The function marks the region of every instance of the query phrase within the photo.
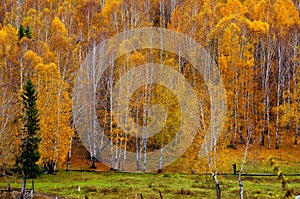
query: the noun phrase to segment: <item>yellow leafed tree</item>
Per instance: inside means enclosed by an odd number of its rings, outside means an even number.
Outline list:
[[[55,171],[57,165],[62,165],[66,160],[69,149],[69,145],[71,137],[73,132],[70,126],[71,100],[69,96],[68,90],[68,84],[63,81],[58,70],[56,65],[53,63],[47,64],[49,65],[39,64],[36,67],[36,75],[35,79],[37,87],[38,94],[38,98],[37,105],[40,112],[40,136],[42,139],[40,147],[41,158],[40,161],[44,165],[46,170],[50,173]]]

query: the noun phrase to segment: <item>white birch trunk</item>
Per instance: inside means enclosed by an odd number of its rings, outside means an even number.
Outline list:
[[[26,197],[26,178],[24,177],[23,176],[22,181],[21,195],[21,199],[25,199]]]
[[[69,171],[70,171],[71,161],[72,150],[72,146],[73,138],[70,139],[70,145],[69,143],[70,148],[68,152],[67,161],[67,166],[66,170]]]
[[[215,173],[212,173],[212,175],[216,188],[216,199],[221,199],[221,189],[219,183],[217,179],[217,177]]]

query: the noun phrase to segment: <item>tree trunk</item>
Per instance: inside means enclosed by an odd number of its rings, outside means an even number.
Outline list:
[[[294,144],[297,145],[298,143],[299,132],[298,131],[298,121],[296,121],[296,126],[295,137]]]
[[[213,178],[216,188],[216,199],[221,199],[221,191],[220,186],[215,173],[212,174]]]
[[[240,199],[243,199],[243,184],[241,178],[241,171],[238,176],[238,181],[240,190],[239,195],[240,193]]]
[[[161,173],[162,172],[163,162],[163,146],[160,150],[159,162],[158,173]]]
[[[47,173],[50,174],[55,174],[56,168],[56,161],[48,161],[44,163],[44,167]]]
[[[136,149],[136,163],[137,171],[141,170],[141,164],[140,151],[141,147],[140,143],[142,142],[139,135],[137,133],[136,135],[136,147],[135,145]],[[136,113],[136,117],[135,119],[137,123],[139,120],[139,116],[138,109],[139,111],[139,106],[137,103]],[[137,132],[139,132],[139,128],[138,124],[136,128]]]
[[[126,142],[127,138],[127,136],[125,133],[125,138],[124,149],[123,156],[122,167],[122,171],[126,170],[125,169],[125,164],[127,156],[127,140]]]
[[[247,128],[247,138],[249,143],[251,144],[253,142],[251,137],[251,133],[249,125]]]
[[[240,139],[242,145],[245,145],[245,142],[243,137],[242,132],[240,127],[238,127],[238,131]]]
[[[91,161],[92,159],[92,166],[91,167],[92,169],[96,169],[96,160],[95,156],[92,156]]]
[[[32,193],[34,193],[34,180],[32,178]]]
[[[136,136],[136,163],[137,171],[141,170],[141,169],[140,154],[139,156],[140,152],[139,154],[140,149],[139,140],[140,140],[137,134]]]
[[[263,130],[261,134],[261,144],[259,145],[264,146],[265,140],[265,130]]]
[[[67,166],[66,170],[69,171],[70,171],[70,165],[72,150],[72,146],[73,138],[71,138],[70,141],[70,148],[68,152],[67,162]]]
[[[298,91],[299,73],[299,68],[298,70],[299,63],[298,59],[296,59],[293,64],[293,68],[292,73],[294,86],[293,91],[294,96],[292,97],[293,101],[292,103],[296,110],[296,111],[300,110],[298,108],[298,101],[297,99],[299,95],[298,96]],[[299,41],[298,40],[299,36],[298,31],[295,31],[293,39],[293,53],[292,57],[297,57],[299,53],[298,46]],[[295,114],[295,135],[294,144],[297,145],[298,143],[298,139],[299,135],[298,128],[299,118],[298,114]],[[300,6],[300,0],[297,6],[297,7],[299,11]]]
[[[269,105],[270,107],[269,102],[269,96],[267,96],[267,131],[268,145],[268,149],[271,149],[271,143],[270,139],[271,141],[270,135],[270,131],[269,127],[270,123],[270,109]]]
[[[275,142],[275,148],[278,149],[279,149],[279,114],[280,98],[280,83],[278,83],[277,94],[276,112],[276,127]],[[280,81],[279,79],[278,82]],[[279,76],[278,78],[280,78]]]
[[[285,65],[283,64],[284,56],[284,47],[281,43],[278,48],[278,72],[277,89],[277,95],[276,112],[276,141],[276,149],[279,149],[279,114],[280,98],[282,94],[282,90],[284,89],[285,77]]]
[[[22,179],[22,185],[21,194],[20,198],[23,199],[27,198],[26,197],[26,179],[24,176]]]
[[[113,74],[114,68],[114,64],[112,64],[112,67],[110,69],[110,73],[108,79],[108,83],[109,97],[109,101],[110,119],[109,123],[110,133],[110,165],[111,169],[114,169],[115,162],[114,159],[114,145],[113,141],[114,137],[113,132],[113,85],[114,79]]]
[[[148,139],[147,135],[145,135],[144,142],[144,159],[143,172],[146,172],[147,158],[147,139]]]
[[[119,171],[120,171],[121,166],[121,162],[123,151],[122,149],[123,143],[122,139],[120,142],[119,140],[119,146],[117,150],[116,148],[117,152],[116,150],[117,153],[116,156],[117,154],[116,158],[117,156],[116,163],[116,170]],[[122,135],[119,136],[122,137]]]

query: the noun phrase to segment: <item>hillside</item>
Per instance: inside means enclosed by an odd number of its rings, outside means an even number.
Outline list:
[[[93,160],[102,158],[102,163],[96,162],[97,170],[107,170],[106,165],[112,165],[114,170],[135,171],[172,171],[176,170],[184,172],[229,171],[233,162],[242,163],[244,151],[248,152],[245,165],[267,165],[270,155],[285,163],[298,165],[300,157],[298,153],[300,114],[299,98],[300,62],[300,33],[300,0],[130,0],[48,0],[42,1],[20,0],[15,1],[5,0],[0,3],[0,138],[0,165],[5,164],[13,165],[20,152],[20,146],[25,135],[24,124],[24,109],[20,95],[24,90],[24,83],[31,79],[37,91],[37,107],[39,111],[39,151],[41,156],[38,163],[42,166],[49,165],[54,168],[66,168],[68,153],[72,153],[71,169],[89,169]],[[72,151],[69,144],[73,137]]]

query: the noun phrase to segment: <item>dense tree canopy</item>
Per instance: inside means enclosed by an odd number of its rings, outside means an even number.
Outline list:
[[[37,105],[40,110],[41,164],[52,164],[54,168],[65,163],[70,146],[70,141],[74,132],[71,113],[72,103],[70,98],[76,75],[87,54],[91,52],[98,43],[120,32],[141,27],[162,27],[174,30],[192,37],[208,51],[220,70],[224,83],[227,101],[226,124],[218,142],[219,147],[239,148],[249,140],[255,148],[273,149],[298,143],[299,136],[300,108],[299,104],[300,20],[299,15],[300,3],[296,0],[133,0],[69,0],[63,1],[53,0],[41,1],[20,0],[16,1],[3,1],[0,5],[0,137],[4,141],[0,143],[0,164],[13,159],[17,150],[19,134],[17,124],[22,111],[18,104],[18,94],[26,80],[31,78],[38,88]],[[116,124],[112,108],[112,89],[121,74],[139,65],[149,62],[163,63],[179,71],[193,86],[201,104],[199,119],[201,127],[192,145],[180,161],[190,164],[195,164],[196,157],[203,139],[203,135],[210,121],[208,117],[210,112],[209,98],[207,88],[202,78],[187,61],[177,55],[155,49],[139,49],[118,58],[109,70],[104,72],[105,76],[90,92],[95,96],[89,103],[97,103],[96,110],[90,110],[91,114],[97,112],[98,118],[88,118],[92,129],[87,129],[93,136],[106,135],[117,147],[111,149],[112,167],[119,168],[126,159],[126,150],[136,151],[137,157],[137,167],[142,167],[147,150],[158,149],[173,140],[180,114],[176,100],[172,100],[173,95],[163,88],[151,85],[138,89],[131,98],[130,108],[130,117],[135,118],[134,122],[146,126],[150,109],[148,104],[165,104],[168,114],[173,116],[167,118],[166,127],[154,137],[129,136]],[[92,157],[100,153],[106,142],[94,141],[91,135],[89,148]],[[138,130],[136,125],[132,124],[129,128],[134,132]],[[99,132],[95,130],[95,122],[99,123]],[[132,45],[125,41],[123,46]]]

